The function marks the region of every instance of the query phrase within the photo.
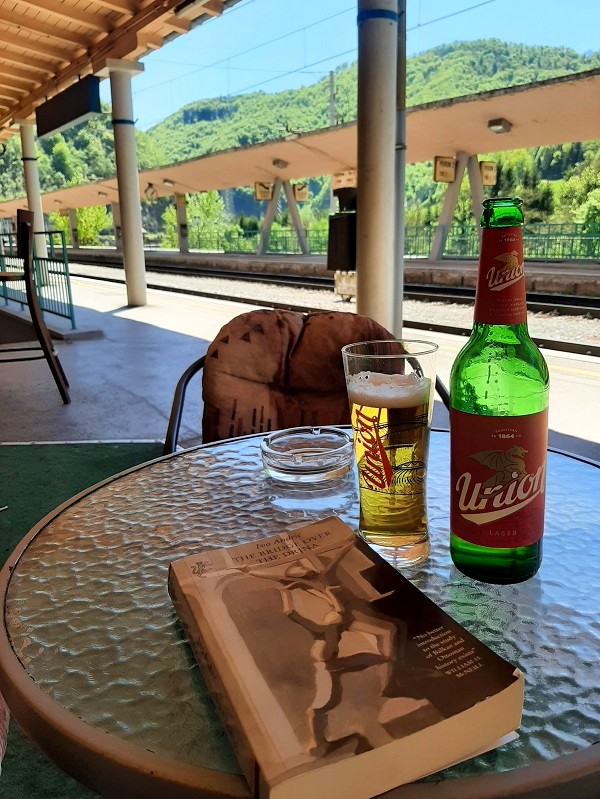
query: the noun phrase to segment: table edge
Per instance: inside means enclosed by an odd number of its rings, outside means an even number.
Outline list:
[[[2,607],[2,623],[0,627],[0,690],[17,722],[47,755],[64,770],[103,795],[132,798],[138,796],[148,799],[163,799],[166,790],[178,789],[180,799],[205,797],[247,799],[252,796],[245,779],[241,776],[169,759],[93,727],[62,706],[34,683],[13,650],[6,625],[6,598],[12,574],[21,556],[33,539],[55,518],[84,497],[125,476],[160,462],[212,446],[265,435],[256,433],[238,438],[208,443],[159,457],[127,469],[85,489],[62,503],[40,520],[21,540],[7,559],[0,573],[0,592]],[[548,782],[558,786],[568,784],[570,799],[589,799],[591,786],[600,770],[600,745],[593,745],[558,758],[495,774],[453,779],[436,783],[414,783],[397,788],[386,795],[391,799],[456,799],[456,786],[460,785],[461,799],[516,799],[527,792],[527,799],[552,799],[554,794]],[[600,463],[565,451],[548,448],[548,450],[599,468]],[[82,763],[82,755],[91,757],[93,769]],[[436,432],[448,433],[447,430],[432,428]],[[107,770],[107,756],[112,766]]]

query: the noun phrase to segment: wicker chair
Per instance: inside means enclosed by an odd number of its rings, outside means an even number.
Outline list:
[[[306,425],[350,424],[350,418],[341,353],[342,345],[361,341],[393,338],[389,331],[370,318],[347,312],[324,312],[305,314],[282,310],[256,310],[238,316],[225,325],[210,345],[206,354],[191,365],[180,378],[174,396],[164,448],[165,455],[176,450],[187,388],[192,377],[203,368],[202,389],[204,405],[202,424],[203,443],[254,433]]]

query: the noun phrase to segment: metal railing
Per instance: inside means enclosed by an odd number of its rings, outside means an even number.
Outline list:
[[[41,310],[70,320],[72,329],[75,329],[75,319],[64,234],[62,231],[47,231],[34,234],[34,268],[38,298]],[[0,267],[2,271],[22,271],[22,261],[17,256],[16,233],[1,233],[0,238]],[[6,306],[11,301],[18,303],[22,310],[27,304],[24,281],[6,282],[0,281],[0,297],[4,298]],[[37,250],[43,251],[41,236],[45,244],[47,257],[37,257]]]
[[[600,261],[600,225],[587,225],[572,223],[541,223],[525,225],[523,233],[525,259],[550,262],[571,261]],[[222,234],[192,232],[189,239],[191,251],[201,251],[237,254],[255,254],[258,250],[260,231],[230,230]],[[479,253],[479,236],[475,226],[452,225],[448,230],[444,251],[444,258],[477,258]],[[405,256],[426,258],[429,254],[436,227],[431,225],[405,227]],[[299,254],[301,251],[296,232],[292,229],[271,231],[267,250],[268,254]],[[306,229],[305,233],[310,253],[315,254],[327,254],[328,231]],[[155,234],[144,238],[145,249],[161,249]],[[114,236],[104,235],[101,242],[104,247],[114,246]]]
[[[600,226],[576,224],[558,224],[540,223],[527,225],[523,229],[524,252],[526,259],[549,261],[600,261]],[[211,234],[194,237],[193,249],[232,253],[257,253],[260,232],[229,231],[221,236]],[[444,258],[477,258],[479,253],[479,236],[476,227],[454,225],[448,230],[444,251]],[[428,257],[435,229],[433,225],[405,227],[405,255],[416,257]],[[271,231],[267,253],[297,254],[301,251],[295,230]],[[320,230],[312,231],[308,228],[305,232],[310,252],[314,254],[327,254],[327,232]]]

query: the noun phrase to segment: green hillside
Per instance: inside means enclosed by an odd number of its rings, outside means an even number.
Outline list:
[[[228,98],[198,101],[185,106],[149,131],[156,146],[164,153],[168,164],[208,153],[282,137],[291,131],[302,132],[329,126],[329,79],[325,78],[314,85],[275,94],[256,93]],[[505,43],[495,39],[455,43],[438,47],[407,59],[407,106],[540,80],[585,70],[600,66],[600,52],[585,56],[566,48],[536,47]],[[335,112],[338,121],[350,121],[356,118],[356,86],[357,68],[355,64],[337,70],[335,74]]]
[[[146,132],[136,131],[140,169],[174,163],[205,154],[283,137],[290,132],[308,131],[329,126],[329,78],[309,86],[273,94],[263,92],[192,102]],[[407,106],[580,72],[600,66],[600,52],[582,55],[570,49],[512,44],[493,39],[446,44],[407,59]],[[600,206],[600,142],[587,142],[499,154],[499,191],[523,193],[529,220],[580,221],[597,218]],[[42,192],[104,178],[115,174],[112,131],[108,107],[105,113],[83,124],[37,143],[39,172]],[[445,187],[431,182],[431,165],[415,164],[407,169],[407,220],[418,225],[436,218]],[[0,151],[0,199],[24,196],[24,189],[19,136],[10,139]],[[357,64],[338,68],[334,74],[336,122],[347,122],[356,118]],[[248,188],[225,193],[225,207],[230,216],[260,214],[265,207],[255,203]],[[302,207],[306,223],[327,212],[327,179],[311,180],[311,201]],[[144,225],[151,230],[159,229],[166,200],[144,207]],[[466,199],[464,217],[469,215]]]

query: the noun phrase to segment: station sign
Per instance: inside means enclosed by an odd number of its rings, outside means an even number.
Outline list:
[[[271,200],[273,197],[274,187],[272,183],[264,182],[256,182],[254,185],[254,200]]]
[[[306,202],[309,198],[309,189],[307,183],[297,183],[293,185],[293,192],[295,200],[299,202]]]
[[[333,174],[332,179],[332,185],[333,189],[348,188],[356,188],[357,184],[357,172],[354,168],[343,172]]]
[[[433,179],[437,182],[445,182],[449,183],[454,182],[456,174],[456,158],[449,156],[435,156],[434,163],[434,168]]]
[[[497,179],[497,166],[496,162],[486,161],[479,162],[479,167],[483,185],[486,186],[492,186],[496,185]]]

